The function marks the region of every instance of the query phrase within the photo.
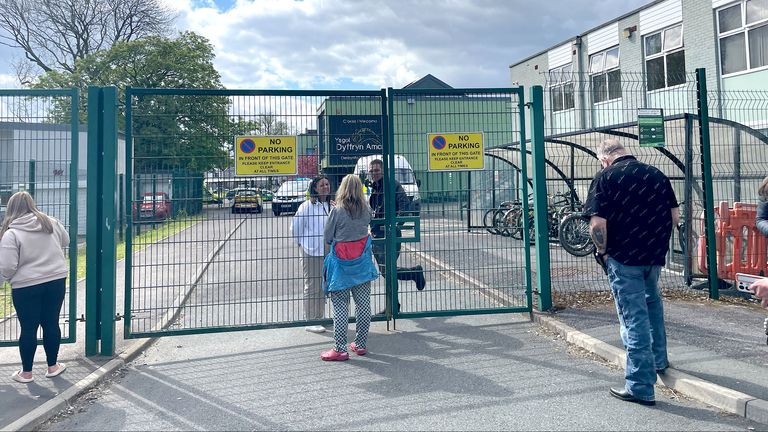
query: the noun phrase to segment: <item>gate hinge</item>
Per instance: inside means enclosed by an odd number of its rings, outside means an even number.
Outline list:
[[[123,315],[119,314],[121,313],[116,313],[115,316],[115,321],[119,321],[123,319]]]
[[[75,321],[84,322],[86,321],[86,319],[84,315],[85,314],[81,314],[81,316],[80,317],[75,319]]]

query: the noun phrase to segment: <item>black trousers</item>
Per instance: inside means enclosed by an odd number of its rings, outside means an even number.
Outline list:
[[[383,244],[379,244],[373,243],[372,249],[374,256],[380,272],[384,276],[385,274],[386,253],[386,249]],[[378,231],[372,231],[372,238],[385,238],[385,233]],[[395,262],[396,260],[396,263],[399,258],[401,248],[401,244],[397,242]],[[402,235],[401,230],[398,227],[396,236],[401,237]]]
[[[23,372],[31,372],[37,345],[37,336],[38,328],[42,327],[43,337],[43,344],[47,359],[48,367],[56,364],[61,341],[61,333],[59,325],[59,317],[65,294],[65,278],[23,288],[12,289],[12,299],[21,327],[21,333],[19,339],[19,347]]]

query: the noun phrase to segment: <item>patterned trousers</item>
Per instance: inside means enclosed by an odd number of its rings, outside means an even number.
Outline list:
[[[349,314],[350,293],[354,300],[356,311],[356,332],[355,343],[358,348],[365,348],[371,320],[370,297],[370,281],[362,284],[354,286],[347,290],[331,292],[331,299],[334,309],[334,328],[335,350],[338,352],[347,352],[347,338]]]

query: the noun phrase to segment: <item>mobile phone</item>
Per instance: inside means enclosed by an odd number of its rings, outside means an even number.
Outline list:
[[[746,292],[750,292],[748,288],[751,284],[760,279],[764,279],[764,276],[753,275],[741,273],[736,273],[736,288],[740,291]]]

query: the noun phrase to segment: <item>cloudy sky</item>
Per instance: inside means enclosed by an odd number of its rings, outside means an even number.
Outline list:
[[[377,89],[390,86],[401,87],[429,73],[456,87],[506,87],[510,85],[508,65],[650,2],[650,0],[165,0],[178,14],[176,25],[179,30],[192,30],[207,37],[215,47],[216,57],[215,64],[227,88],[290,89]],[[0,46],[0,86],[14,86],[8,63],[14,52]]]

